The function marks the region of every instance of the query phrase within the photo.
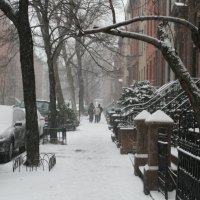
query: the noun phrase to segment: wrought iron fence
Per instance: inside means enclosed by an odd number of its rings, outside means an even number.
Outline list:
[[[176,200],[199,200],[200,198],[200,170],[199,172],[200,166],[200,157],[198,157],[193,154],[189,153],[189,152],[184,150],[181,148],[178,149],[179,155],[178,175],[177,185]]]
[[[168,200],[168,186],[169,188],[168,179],[168,156],[169,158],[168,151],[168,145],[167,136],[164,128],[160,128],[158,131],[158,187],[160,192],[164,194],[166,200],[167,198]]]
[[[198,126],[193,113],[191,112],[186,112],[181,116],[180,120],[179,131],[178,151],[179,159],[178,168],[177,189],[176,196],[176,200],[199,200],[200,198],[200,163],[200,135]]]
[[[50,142],[60,144],[67,144],[67,133],[66,128],[52,128],[44,127],[43,134],[43,144]]]
[[[13,160],[13,172],[14,172],[18,169],[19,173],[22,169],[25,169],[27,171],[36,171],[40,169],[44,171],[46,167],[49,171],[55,166],[56,162],[56,157],[54,153],[40,153],[39,157],[39,161],[37,166],[35,165],[27,165],[25,164],[27,160],[27,155],[21,155],[17,157]]]
[[[158,131],[158,188],[160,192],[164,195],[166,200],[168,199],[168,192],[171,191],[176,188],[176,181],[177,177],[173,170],[170,167],[170,157],[169,152],[170,154],[169,147],[169,143],[167,133],[165,128],[159,128]]]

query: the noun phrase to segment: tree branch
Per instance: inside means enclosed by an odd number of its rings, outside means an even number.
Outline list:
[[[17,16],[18,10],[14,10],[14,9],[11,4],[8,0],[0,0],[0,8],[9,19],[17,26]]]
[[[104,31],[104,33],[106,33],[112,35],[123,37],[135,39],[143,41],[153,45],[158,48],[160,49],[162,45],[162,42],[159,40],[153,37],[148,36],[143,34],[132,32],[125,31],[113,29],[111,30]]]
[[[113,23],[114,24],[116,24],[116,19],[115,10],[113,5],[112,0],[109,0],[110,6],[111,12],[112,10]]]
[[[93,29],[83,30],[79,33],[80,36],[89,34],[93,34],[101,32],[105,32],[112,29],[116,29],[116,28],[131,24],[132,23],[140,21],[150,20],[154,20],[165,21],[177,23],[185,26],[189,28],[193,33],[198,34],[198,28],[194,25],[188,21],[184,19],[174,17],[166,16],[140,16],[132,19],[121,22],[104,27],[100,28]]]

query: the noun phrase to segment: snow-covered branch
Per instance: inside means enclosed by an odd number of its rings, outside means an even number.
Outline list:
[[[198,28],[195,25],[188,21],[187,20],[175,17],[167,16],[138,16],[140,17],[136,17],[129,20],[125,20],[125,21],[114,24],[108,26],[95,28],[95,29],[82,30],[77,34],[80,36],[91,34],[94,34],[102,32],[106,32],[112,29],[114,29],[128,25],[135,22],[151,20],[158,20],[164,22],[171,22],[182,25],[186,27],[190,30],[192,34],[192,38],[195,45],[200,49],[200,36]]]
[[[140,40],[148,43],[153,45],[158,48],[162,47],[161,46],[161,41],[153,37],[138,33],[125,31],[113,29],[111,30],[104,31],[104,33],[106,33],[117,36],[129,38]]]
[[[94,29],[90,29],[82,31],[85,35],[88,34],[103,32],[111,29],[115,29],[120,27],[128,25],[135,22],[141,21],[154,20],[165,21],[172,22],[183,25],[189,28],[191,31],[196,33],[197,35],[198,33],[198,28],[190,22],[184,19],[174,17],[166,16],[138,16],[140,17],[136,17],[129,20],[125,20],[125,21],[110,25],[109,26],[101,27]]]
[[[200,102],[200,89],[199,89],[190,75],[184,64],[173,47],[170,45],[169,38],[165,30],[165,28],[161,23],[158,27],[158,32],[161,39],[164,45],[162,45],[162,48],[160,48],[165,59],[168,63],[170,67],[173,71],[178,79],[182,87],[185,91],[189,98],[192,106],[195,113],[196,119],[198,123],[199,127],[200,125],[200,106],[199,108]]]

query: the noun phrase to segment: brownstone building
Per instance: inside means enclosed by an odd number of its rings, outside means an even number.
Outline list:
[[[123,44],[118,47],[122,48],[125,53],[125,57],[121,59],[123,62],[117,64],[124,70],[123,73],[124,78],[123,83],[124,86],[129,86],[133,80],[148,80],[156,86],[160,86],[167,82],[175,79],[175,75],[171,70],[167,63],[164,59],[160,51],[153,46],[152,45],[129,39],[124,38],[121,39]],[[191,22],[197,26],[200,24],[200,2],[195,0],[161,0],[157,1],[135,0],[129,0],[126,7],[126,19],[132,18],[136,16],[153,15],[175,16],[176,17],[183,18]],[[171,41],[190,73],[192,77],[197,78],[200,76],[200,55],[198,49],[193,45],[191,33],[186,27],[177,24],[169,23],[169,33]],[[151,21],[141,22],[132,24],[126,27],[128,31],[133,31],[146,34],[153,37],[157,37],[157,26],[159,21]]]
[[[198,50],[194,45],[192,41],[192,38],[191,33],[186,27],[179,25],[175,25],[175,46],[177,51],[192,77],[197,78],[195,77],[200,77],[200,55]],[[200,2],[195,0],[184,0],[173,3],[173,7],[172,14],[173,16],[185,19],[191,22],[195,25],[198,26],[200,23]]]

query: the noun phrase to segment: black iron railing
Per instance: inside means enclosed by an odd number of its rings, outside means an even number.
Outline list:
[[[183,150],[182,148],[178,148],[179,155],[178,174],[177,183],[176,200],[199,200],[200,198],[200,169],[200,157],[192,154],[187,151]]]
[[[170,167],[170,152],[169,150],[170,146],[169,142],[169,138],[166,132],[166,129],[164,128],[159,128],[158,131],[158,188],[160,192],[164,195],[166,200],[168,199],[168,192],[171,191],[176,188],[176,181],[177,177],[175,173]]]
[[[63,128],[52,128],[44,127],[43,134],[43,144],[46,143],[50,142],[60,144],[67,144],[67,132],[65,127]]]
[[[179,122],[179,129],[178,152],[178,161],[179,159],[178,167],[177,186],[176,199],[179,200],[199,200],[200,198],[200,143],[200,135],[198,126],[194,116],[194,112],[186,112],[181,115]]]
[[[169,158],[168,149],[169,148],[168,145],[167,134],[166,136],[165,128],[159,128],[158,133],[158,188],[160,192],[164,194],[166,200],[167,198],[168,200],[168,189],[169,185],[168,180],[168,169],[169,161],[168,163]]]
[[[54,153],[40,153],[39,158],[38,165],[26,165],[27,157],[27,155],[24,156],[22,155],[19,156],[13,160],[13,171],[14,173],[17,169],[19,172],[23,169],[30,172],[32,171],[36,171],[40,169],[44,171],[47,168],[49,172],[55,165],[56,163],[56,157]]]

